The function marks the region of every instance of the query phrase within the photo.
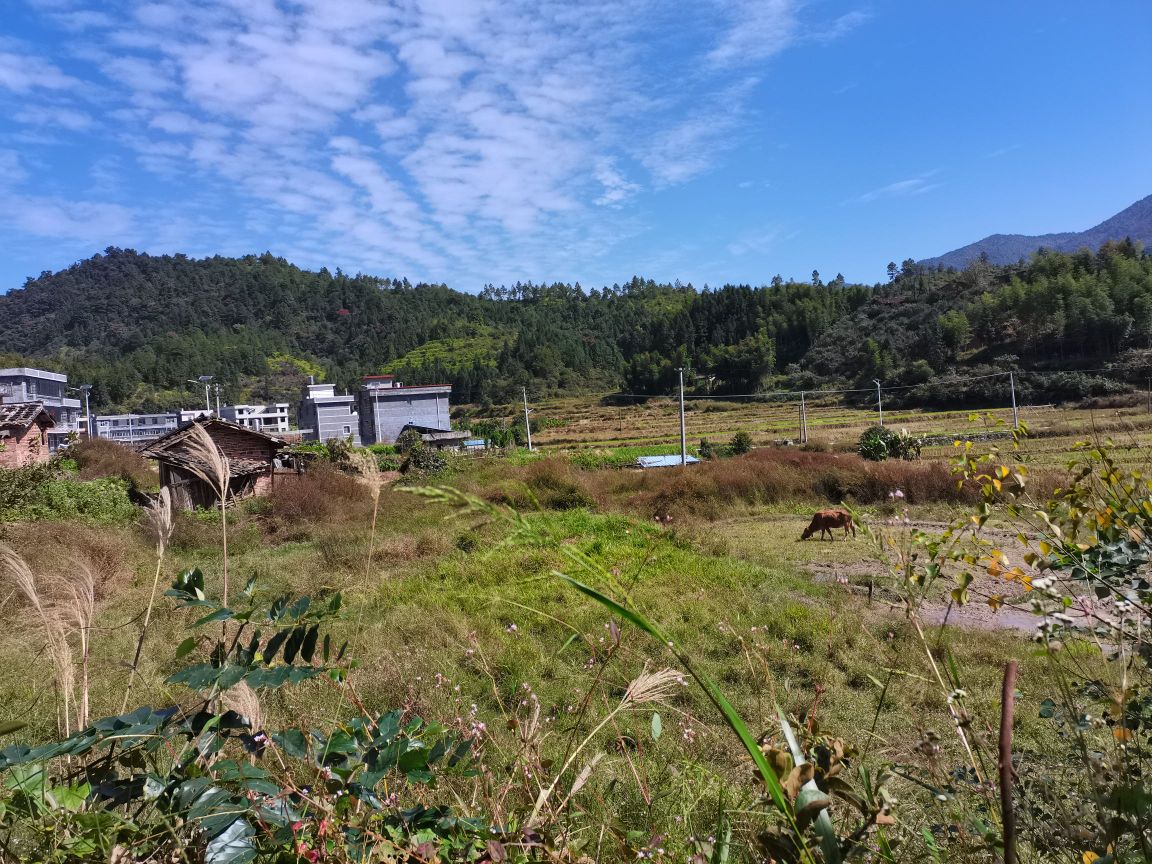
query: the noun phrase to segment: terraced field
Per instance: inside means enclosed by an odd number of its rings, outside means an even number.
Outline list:
[[[543,428],[534,434],[534,443],[547,450],[575,450],[589,448],[660,448],[679,443],[679,417],[676,399],[660,398],[630,405],[611,405],[596,397],[578,397],[533,404],[534,415]],[[1038,464],[1064,464],[1077,441],[1111,439],[1116,457],[1127,464],[1145,463],[1152,448],[1152,416],[1142,407],[1091,409],[1047,405],[1019,407],[1020,420],[1030,429],[1029,453]],[[704,438],[724,443],[739,431],[749,432],[756,446],[769,446],[787,441],[799,442],[799,403],[742,402],[718,400],[690,400],[685,408],[688,445],[693,448]],[[1012,409],[1002,407],[983,412],[964,410],[936,411],[913,409],[884,410],[884,423],[891,428],[905,428],[917,435],[943,439],[1009,430],[1012,422]],[[840,402],[807,403],[809,442],[838,450],[852,449],[863,429],[877,421],[877,412],[847,406]],[[949,440],[925,447],[925,458],[945,458],[955,452]]]

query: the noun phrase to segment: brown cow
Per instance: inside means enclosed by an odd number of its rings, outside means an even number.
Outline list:
[[[836,509],[825,509],[815,513],[809,526],[804,530],[801,539],[806,540],[819,530],[821,539],[823,539],[826,532],[831,540],[835,538],[831,529],[843,527],[846,539],[850,532],[853,538],[856,534],[852,516],[847,511]]]

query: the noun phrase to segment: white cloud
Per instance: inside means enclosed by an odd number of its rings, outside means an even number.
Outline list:
[[[66,74],[56,65],[38,56],[11,50],[0,50],[0,88],[6,88],[20,94],[28,93],[34,90],[71,90],[81,85],[78,80]]]
[[[119,204],[96,201],[76,201],[53,197],[0,194],[0,217],[12,228],[34,236],[69,241],[76,241],[100,248],[135,236],[135,217],[131,210]]]
[[[781,52],[788,47],[799,37],[798,0],[737,0],[726,4],[726,13],[730,21],[728,32],[707,55],[708,61],[714,65],[729,66],[763,60]]]
[[[710,0],[701,8],[671,12],[656,0],[316,0],[200,0],[124,0],[113,9],[86,0],[40,0],[47,20],[84,38],[65,40],[49,61],[0,43],[0,86],[25,94],[39,89],[73,96],[87,86],[87,106],[57,106],[55,129],[77,131],[98,115],[100,128],[164,183],[219,198],[195,198],[196,206],[222,206],[236,228],[228,241],[242,245],[243,236],[282,236],[285,244],[318,257],[340,255],[357,265],[433,277],[486,272],[541,278],[545,266],[599,256],[621,238],[644,230],[627,208],[645,193],[707,175],[740,137],[762,62],[800,41],[835,39],[864,20],[854,12],[814,29],[801,22],[802,0]],[[158,220],[139,219],[126,210],[106,210],[111,229],[185,238],[198,224],[215,237],[228,236],[215,221],[190,211],[194,197],[177,198]],[[76,236],[83,216],[101,213],[96,202],[69,207],[40,198],[36,231]],[[653,49],[653,29],[676,30],[686,14],[702,39],[687,55]],[[92,72],[82,83],[61,69],[83,61]],[[16,122],[35,126],[36,118],[24,111]]]
[[[938,188],[942,184],[938,182],[932,182],[932,178],[938,174],[938,170],[933,170],[917,176],[897,181],[869,191],[844,203],[867,203],[882,199],[900,197],[908,197],[923,194]]]
[[[93,118],[86,112],[66,107],[46,105],[41,105],[20,110],[13,114],[12,119],[19,123],[27,125],[44,127],[50,129],[76,132],[86,130],[93,126]]]

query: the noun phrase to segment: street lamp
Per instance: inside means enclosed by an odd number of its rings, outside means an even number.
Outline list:
[[[67,389],[73,392],[79,392],[83,394],[86,423],[86,431],[89,439],[95,437],[89,405],[89,399],[90,393],[93,388],[93,384],[81,384],[76,387]]]
[[[879,426],[883,427],[884,424],[883,419],[882,400],[881,393],[881,381],[878,379],[874,379],[874,383],[876,384],[879,416]]]
[[[210,386],[216,376],[207,375],[203,375],[195,379],[187,379],[188,383],[201,384],[204,386],[205,395],[206,413],[211,415],[212,411],[210,397]]]

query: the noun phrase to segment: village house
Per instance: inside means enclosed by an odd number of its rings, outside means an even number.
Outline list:
[[[0,402],[0,468],[14,468],[45,463],[51,456],[48,439],[49,430],[55,427],[55,420],[40,401],[11,404]]]
[[[359,395],[360,440],[366,445],[376,443],[390,444],[395,442],[406,426],[418,427],[423,433],[452,433],[449,403],[452,386],[444,384],[406,386],[389,375],[363,377]]]
[[[80,399],[69,396],[69,392],[76,392],[74,388],[69,388],[67,374],[26,367],[0,368],[0,401],[7,403],[30,403],[39,402],[51,416],[55,424],[48,436],[49,450],[54,451],[73,433],[81,431],[85,421]]]
[[[159,466],[161,485],[169,490],[174,508],[182,509],[209,508],[219,505],[220,497],[216,489],[202,478],[201,474],[213,475],[211,468],[198,453],[190,440],[194,427],[202,427],[228,461],[229,475],[228,501],[267,493],[275,481],[275,457],[286,441],[215,417],[203,416],[183,424],[144,447],[141,452],[145,457],[156,460]]]
[[[336,394],[334,384],[313,384],[307,385],[298,407],[298,422],[302,439],[324,443],[334,439],[348,441],[357,446],[361,444],[359,420],[355,406],[356,398],[353,394]]]

